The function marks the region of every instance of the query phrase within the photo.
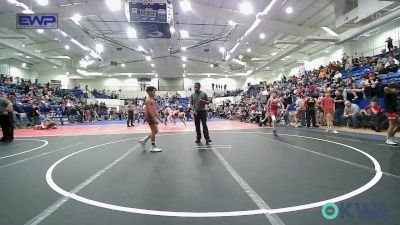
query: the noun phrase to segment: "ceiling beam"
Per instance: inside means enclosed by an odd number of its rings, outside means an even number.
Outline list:
[[[265,25],[260,28],[261,31],[266,30],[272,30],[276,31],[280,33],[284,33],[295,36],[306,36],[315,31],[312,27],[302,26],[282,21],[274,19],[270,19],[265,24]]]
[[[14,40],[10,40],[0,39],[0,44],[2,44],[10,48],[20,52],[24,52],[26,56],[27,55],[28,55],[32,57],[35,57],[48,62],[53,65],[58,66],[63,66],[63,64],[58,60],[46,59],[47,56],[41,53],[39,53],[33,50],[28,47],[22,47],[18,41]]]

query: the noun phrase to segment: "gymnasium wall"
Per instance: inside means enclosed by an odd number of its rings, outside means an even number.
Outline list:
[[[34,69],[22,68],[21,66],[15,65],[15,63],[10,60],[0,60],[0,74],[10,75],[14,77],[19,77],[27,79],[32,79],[30,80],[34,81],[38,75],[37,71],[33,70]]]

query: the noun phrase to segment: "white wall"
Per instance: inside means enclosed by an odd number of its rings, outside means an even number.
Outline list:
[[[345,51],[343,47],[341,47],[339,48],[334,50],[333,52],[329,53],[322,53],[322,54],[315,57],[310,57],[310,59],[305,61],[305,69],[308,70],[318,69],[321,65],[325,66],[326,65],[330,62],[337,61],[341,61],[342,58]]]
[[[37,71],[36,71],[32,69],[27,69],[20,67],[17,66],[10,63],[9,60],[4,60],[0,61],[0,74],[10,75],[14,77],[18,77],[27,79],[31,79],[31,81],[33,81],[37,78],[38,74]]]
[[[400,36],[400,29],[399,22],[400,24],[400,19],[396,19],[398,20],[393,21],[387,25],[379,28],[379,32],[369,37],[361,37],[359,40],[346,43],[345,46],[345,50],[351,57],[354,53],[358,53],[359,55],[370,56],[380,54],[381,50],[384,49],[387,45],[385,42],[388,37],[392,37],[394,46],[399,46]]]
[[[73,84],[69,78],[61,68],[60,70],[56,70],[44,71],[40,73],[38,77],[39,81],[39,82],[44,83],[50,82],[52,80],[60,80],[61,82],[62,88],[64,88],[64,89],[72,87]]]
[[[219,77],[217,78],[209,77],[211,78],[197,77],[188,77],[184,79],[184,89],[187,90],[194,87],[194,83],[199,82],[200,82],[201,85],[203,90],[212,90],[212,84],[225,85],[226,83],[227,87],[227,90],[234,90],[243,88],[245,81],[246,80],[241,77],[233,77],[223,78]]]

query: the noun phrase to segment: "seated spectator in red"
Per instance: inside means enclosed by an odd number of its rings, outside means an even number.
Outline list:
[[[310,92],[315,92],[316,88],[316,86],[312,83],[314,82],[310,82],[310,84],[309,88]]]
[[[364,127],[372,122],[373,128],[376,132],[380,132],[381,128],[381,124],[384,118],[383,116],[382,109],[382,108],[378,103],[376,98],[372,98],[371,101],[370,105],[366,106],[363,113],[363,119],[362,119]]]

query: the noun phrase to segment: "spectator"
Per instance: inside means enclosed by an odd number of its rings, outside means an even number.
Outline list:
[[[369,125],[371,121],[372,123],[373,121],[373,130],[377,131],[375,132],[380,132],[381,128],[381,124],[383,120],[382,108],[378,103],[376,98],[372,98],[374,99],[371,99],[371,103],[367,106],[365,107],[362,120],[363,122],[363,126],[365,127]]]
[[[305,104],[303,98],[302,100],[302,95],[298,94],[297,97],[295,109],[296,109],[295,114],[295,127],[302,127],[304,123],[305,117]],[[299,124],[299,120],[300,118],[300,122]]]
[[[390,37],[389,36],[385,42],[387,43],[387,47],[390,53],[391,51],[392,53],[393,47],[393,39]]]
[[[389,65],[385,68],[386,70],[386,72],[391,73],[397,73],[398,71],[398,65],[396,64],[394,59],[393,59],[389,61]]]
[[[348,128],[351,123],[353,127],[354,128],[359,128],[360,124],[360,120],[362,117],[359,106],[348,101],[345,102],[345,107],[343,117],[346,121],[347,125]]]
[[[306,111],[306,113],[307,127],[310,128],[311,122],[312,120],[312,124],[315,128],[317,127],[316,120],[316,105],[317,101],[312,94],[307,98],[305,99]]]

